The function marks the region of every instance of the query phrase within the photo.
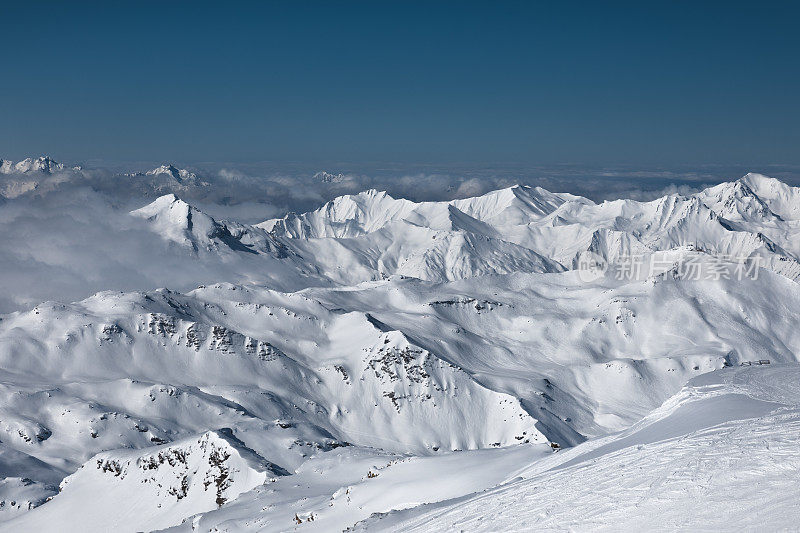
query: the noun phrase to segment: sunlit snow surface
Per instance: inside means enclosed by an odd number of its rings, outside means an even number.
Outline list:
[[[751,367],[718,371],[692,380],[683,390],[638,424],[620,434],[590,442],[531,464],[530,468],[514,479],[479,494],[371,518],[361,523],[356,530],[387,529],[414,531],[529,531],[533,529],[652,530],[794,530],[800,520],[800,489],[797,482],[800,465],[800,366],[778,365],[768,368]]]
[[[622,200],[598,204],[581,197],[529,187],[513,187],[450,202],[411,202],[374,190],[335,199],[314,211],[247,225],[215,218],[178,196],[206,186],[201,176],[169,165],[124,177],[164,195],[124,209],[89,189],[60,196],[58,184],[81,172],[42,158],[2,165],[4,202],[0,208],[2,281],[0,332],[0,528],[12,531],[139,531],[174,527],[178,531],[397,530],[792,529],[798,522],[800,363],[800,289],[800,190],[756,174],[688,196],[671,195],[649,202]],[[653,268],[630,276],[617,275],[632,256]],[[588,276],[582,262],[587,254],[609,268]],[[743,278],[735,276],[743,261],[760,266]]]

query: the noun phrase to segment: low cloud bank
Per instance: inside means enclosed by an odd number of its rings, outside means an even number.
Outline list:
[[[69,189],[58,193],[15,198],[0,205],[0,302],[0,314],[30,308],[43,301],[52,300],[67,302],[78,300],[102,290],[150,290],[161,286],[177,290],[189,290],[200,284],[227,279],[236,274],[237,264],[200,260],[189,251],[169,243],[148,228],[146,221],[129,215],[127,210],[106,195],[85,187]]]
[[[240,165],[206,163],[186,166],[189,178],[163,172],[156,174],[148,173],[146,163],[132,168],[97,165],[93,167],[50,174],[36,173],[0,175],[0,196],[7,198],[44,195],[84,188],[101,193],[117,206],[133,209],[162,194],[173,193],[199,206],[214,216],[249,223],[255,223],[293,211],[300,212],[312,210],[338,195],[357,193],[367,189],[386,190],[391,195],[418,201],[463,198],[518,184],[540,186],[555,192],[568,192],[599,201],[626,198],[648,200],[669,193],[688,194],[709,185],[738,178],[751,171],[777,177],[790,184],[800,184],[800,169],[793,167],[750,168],[731,166],[654,170],[643,170],[628,168],[594,168],[577,165],[540,167],[518,166],[414,166],[390,164],[373,164],[354,167],[339,162],[315,166],[267,163]],[[152,162],[150,169],[161,167]],[[184,168],[176,164],[175,172]]]

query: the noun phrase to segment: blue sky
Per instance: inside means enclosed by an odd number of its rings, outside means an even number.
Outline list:
[[[421,163],[628,164],[641,167],[719,163],[750,167],[799,164],[800,33],[795,29],[800,10],[795,3],[677,2],[485,2],[432,2],[94,3],[3,2],[0,10],[4,26],[0,36],[0,157],[15,158],[47,153],[61,160],[290,161],[328,161]]]

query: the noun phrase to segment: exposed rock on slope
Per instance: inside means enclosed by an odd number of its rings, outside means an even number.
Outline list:
[[[23,518],[21,524],[7,523],[8,528],[21,527],[43,531],[52,530],[55,523],[61,531],[117,531],[155,530],[179,524],[185,517],[213,510],[270,479],[288,472],[264,460],[233,436],[230,430],[220,430],[143,450],[117,450],[97,454],[62,482],[60,492],[50,504]],[[71,525],[64,523],[63,516],[81,517]]]

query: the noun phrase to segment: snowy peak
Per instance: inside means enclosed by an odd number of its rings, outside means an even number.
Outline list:
[[[727,220],[738,222],[750,222],[776,224],[782,221],[789,221],[800,220],[800,188],[790,186],[777,179],[754,173],[750,173],[736,181],[725,183],[706,189],[697,194],[707,206]]]
[[[325,183],[339,183],[343,182],[346,178],[345,174],[339,173],[334,174],[326,171],[321,171],[314,174],[313,179]]]
[[[150,176],[157,176],[166,175],[171,177],[180,183],[189,180],[194,180],[197,175],[185,169],[179,169],[171,164],[166,164],[146,172],[145,175]]]
[[[301,239],[327,237],[343,238],[361,235],[377,230],[394,220],[402,219],[417,205],[408,200],[396,200],[384,191],[372,189],[357,194],[337,197],[313,212],[299,214],[291,213],[284,218],[265,221],[257,226],[278,235]]]
[[[769,177],[758,173],[749,173],[736,181],[745,185],[765,198],[770,198],[774,196],[777,191],[782,191],[791,188],[776,178]]]
[[[22,174],[35,173],[50,174],[65,170],[65,166],[46,156],[35,158],[27,158],[15,164],[7,160],[0,160],[0,173],[5,174],[10,174],[17,173]]]
[[[34,159],[28,158],[15,164],[15,170],[22,173],[33,172],[41,172],[47,174],[51,174],[56,171],[64,170],[64,165],[56,162],[47,156]]]
[[[768,177],[760,174],[749,173],[738,181],[746,186],[774,213],[784,220],[800,220],[800,188],[790,186],[777,179]]]
[[[700,192],[698,196],[707,206],[724,219],[734,221],[775,221],[780,218],[770,208],[768,204],[756,191],[762,189],[772,188],[767,180],[771,179],[753,174],[749,174],[743,178],[734,182],[720,184]]]
[[[166,220],[182,229],[186,229],[191,230],[194,223],[193,218],[200,218],[215,223],[212,218],[206,215],[182,200],[174,194],[170,193],[159,197],[155,201],[145,206],[130,213],[138,217]]]
[[[515,186],[491,192],[481,196],[447,202],[424,202],[418,203],[404,199],[395,199],[385,191],[369,190],[357,194],[337,197],[315,211],[301,214],[291,213],[284,218],[265,221],[257,226],[276,234],[298,239],[319,238],[344,238],[355,237],[378,230],[396,221],[404,220],[416,225],[439,229],[450,229],[451,207],[476,220],[496,227],[502,226],[526,224],[550,214],[566,201],[575,200],[591,203],[587,200],[567,194],[555,194],[543,189],[524,186]]]
[[[526,224],[550,214],[566,201],[580,198],[570,195],[556,194],[539,187],[516,185],[508,188],[490,192],[482,196],[452,201],[451,204],[474,218],[497,225],[519,225]]]
[[[202,248],[207,249],[215,248],[218,244],[215,240],[231,235],[226,227],[208,215],[181,200],[175,194],[168,194],[160,197],[146,206],[131,212],[133,216],[146,219],[152,226],[154,231],[158,232],[166,239],[192,248],[196,251]]]
[[[171,193],[162,196],[146,206],[130,212],[132,216],[146,220],[151,230],[166,240],[197,253],[205,252],[224,253],[267,254],[270,258],[281,260],[291,256],[290,251],[280,242],[262,229],[252,226],[232,222],[218,221]],[[295,262],[293,268],[305,269]]]
[[[173,193],[169,193],[161,196],[151,203],[144,207],[137,210],[143,212],[147,211],[155,213],[156,212],[171,208],[177,205],[178,206],[192,208]]]
[[[145,178],[150,178],[155,181],[152,185],[156,191],[161,191],[174,189],[182,191],[191,186],[197,185],[206,186],[209,184],[199,180],[196,174],[185,169],[178,168],[172,164],[165,164],[156,168],[143,172],[136,172],[123,174],[128,177]]]

